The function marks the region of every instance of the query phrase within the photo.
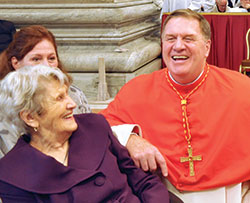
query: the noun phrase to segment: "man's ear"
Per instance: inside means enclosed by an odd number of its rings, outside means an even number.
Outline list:
[[[25,110],[26,111],[21,111],[19,114],[21,119],[29,126],[33,128],[38,128],[39,126],[39,124],[37,120],[30,112]]]
[[[211,45],[211,40],[207,40],[206,43],[206,56],[205,54],[206,58],[209,56]]]
[[[20,62],[18,60],[14,55],[11,59],[11,62],[14,69],[16,70],[20,68]]]

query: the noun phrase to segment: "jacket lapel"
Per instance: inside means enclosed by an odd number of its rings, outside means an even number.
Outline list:
[[[97,170],[102,161],[108,146],[109,141],[107,133],[108,133],[107,129],[100,128],[96,128],[96,125],[100,126],[96,120],[92,118],[91,114],[87,115],[75,116],[78,128],[72,135],[70,139],[69,161],[69,165],[66,167],[54,159],[53,157],[47,156],[31,146],[21,137],[18,141],[16,145],[5,157],[0,160],[0,180],[8,183],[28,191],[38,193],[45,194],[58,193],[62,192],[100,172]]]

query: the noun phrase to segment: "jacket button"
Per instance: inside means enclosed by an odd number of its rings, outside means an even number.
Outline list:
[[[105,177],[101,176],[100,176],[96,177],[96,178],[94,182],[96,186],[102,186],[105,182]]]

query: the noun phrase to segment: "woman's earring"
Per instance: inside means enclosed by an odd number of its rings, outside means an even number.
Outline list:
[[[39,130],[35,127],[33,128],[36,133],[37,131]]]

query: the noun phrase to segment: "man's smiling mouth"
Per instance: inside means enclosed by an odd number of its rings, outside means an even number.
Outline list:
[[[172,59],[176,61],[177,60],[185,60],[189,58],[188,56],[172,56]]]

